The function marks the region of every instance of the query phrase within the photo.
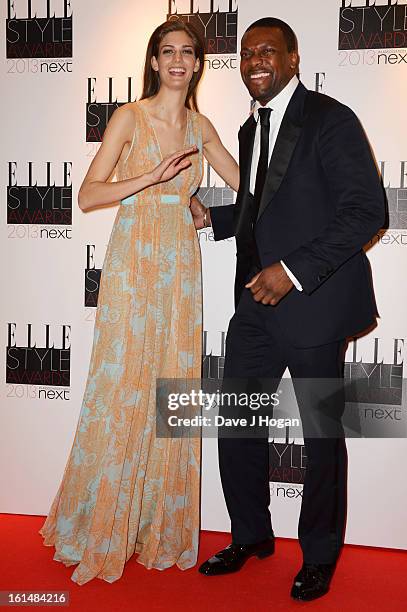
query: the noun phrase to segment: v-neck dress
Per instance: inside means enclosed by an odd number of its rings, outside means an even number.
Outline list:
[[[183,570],[194,566],[197,559],[199,525],[200,440],[196,438],[156,438],[156,378],[201,379],[202,310],[200,249],[189,206],[190,198],[201,182],[203,168],[201,123],[198,113],[188,110],[185,146],[197,145],[198,153],[191,156],[191,166],[169,181],[152,186],[121,201],[107,249],[102,271],[90,367],[76,434],[60,487],[41,531],[45,545],[56,546],[54,558],[68,566],[78,564],[71,579],[81,585],[96,577],[112,582],[121,577],[126,562],[136,553],[137,561],[149,568],[165,569],[175,564]],[[157,138],[146,109],[136,102],[134,138],[126,158],[118,163],[116,170],[117,181],[127,179],[152,170],[162,159]]]

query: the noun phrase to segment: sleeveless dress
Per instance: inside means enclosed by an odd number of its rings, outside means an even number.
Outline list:
[[[203,168],[201,124],[198,113],[187,110],[186,147],[196,144],[199,152],[190,157],[192,165],[171,180],[150,187],[121,201],[107,249],[102,271],[90,367],[77,429],[62,481],[47,518],[41,530],[45,545],[55,546],[54,559],[68,566],[78,564],[71,577],[77,584],[83,584],[96,577],[112,582],[121,577],[125,564],[134,553],[138,553],[137,561],[149,568],[165,569],[175,564],[183,570],[194,566],[197,559],[199,527],[200,440],[196,438],[155,438],[156,378],[201,378],[202,313],[200,252],[197,235],[189,208],[189,200],[201,181]],[[153,169],[162,159],[159,143],[149,116],[142,104],[136,103],[134,109],[136,121],[133,140],[126,159],[117,163],[116,174],[118,181],[133,177]]]

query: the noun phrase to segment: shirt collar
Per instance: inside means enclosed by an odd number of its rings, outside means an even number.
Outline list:
[[[253,107],[253,115],[256,122],[258,121],[259,117],[258,108],[271,108],[273,112],[277,112],[280,116],[284,114],[292,96],[299,83],[298,77],[295,74],[292,78],[279,94],[272,99],[263,107],[257,100]]]

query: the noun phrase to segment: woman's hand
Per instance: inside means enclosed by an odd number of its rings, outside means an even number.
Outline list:
[[[191,165],[191,161],[186,157],[197,152],[199,148],[195,145],[187,149],[181,150],[170,155],[163,159],[163,161],[153,170],[147,174],[147,178],[149,185],[152,185],[170,180],[176,176],[181,171]]]

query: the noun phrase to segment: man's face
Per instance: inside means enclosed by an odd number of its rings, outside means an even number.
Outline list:
[[[297,51],[289,52],[282,32],[279,28],[259,27],[251,30],[244,34],[241,43],[241,55],[240,68],[242,79],[253,99],[258,100],[263,106],[280,92],[297,72],[298,56]]]

